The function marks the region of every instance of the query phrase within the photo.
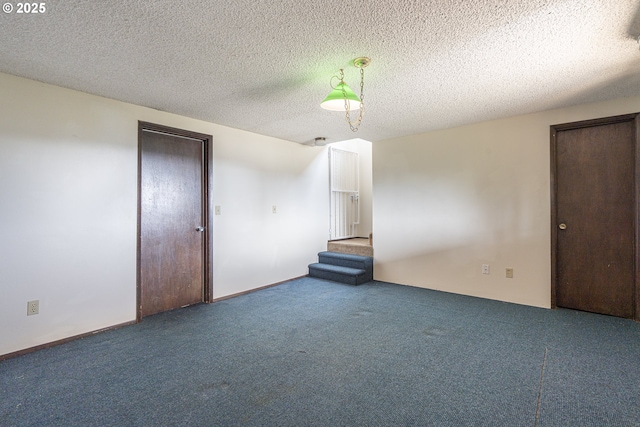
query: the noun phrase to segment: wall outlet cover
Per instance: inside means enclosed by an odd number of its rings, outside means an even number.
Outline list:
[[[27,304],[27,316],[39,314],[39,300],[36,300],[32,301],[28,301]]]

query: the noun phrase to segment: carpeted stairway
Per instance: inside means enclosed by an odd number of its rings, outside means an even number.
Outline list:
[[[309,265],[309,276],[322,279],[353,285],[358,285],[369,282],[373,280],[373,258],[371,257],[340,253],[326,251],[318,253],[319,263],[314,263]]]

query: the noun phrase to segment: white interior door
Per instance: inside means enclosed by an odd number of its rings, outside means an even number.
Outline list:
[[[357,226],[359,222],[359,166],[358,153],[337,149],[331,146],[329,150],[330,162],[330,240],[334,240],[357,237]]]

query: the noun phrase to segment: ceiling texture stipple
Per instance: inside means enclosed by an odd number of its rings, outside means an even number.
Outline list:
[[[640,94],[640,54],[637,41],[640,30],[640,2],[636,0],[396,0],[377,1],[241,0],[131,1],[50,0],[44,14],[0,14],[0,71],[89,93],[304,144],[321,135],[330,143],[356,137],[374,141],[532,112]],[[372,61],[365,71],[365,116],[357,134],[350,131],[343,114],[320,109],[320,103],[330,91],[330,78],[344,68],[346,82],[359,94],[359,71],[349,63],[358,56],[369,56]]]

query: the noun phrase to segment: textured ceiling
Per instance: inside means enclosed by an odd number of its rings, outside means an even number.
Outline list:
[[[358,137],[372,141],[514,115],[625,96],[640,95],[640,54],[636,37],[640,33],[639,2],[635,0],[437,0],[334,1],[288,0],[152,0],[144,1],[48,0],[45,14],[17,14],[12,0],[14,12],[0,14],[0,71],[111,98],[271,136],[304,143],[322,135],[330,142]],[[360,55],[373,59],[365,74],[366,114],[359,132],[352,133],[341,114],[320,109],[319,102],[330,92],[330,77],[345,67],[346,82],[358,93],[359,72],[348,63]]]

